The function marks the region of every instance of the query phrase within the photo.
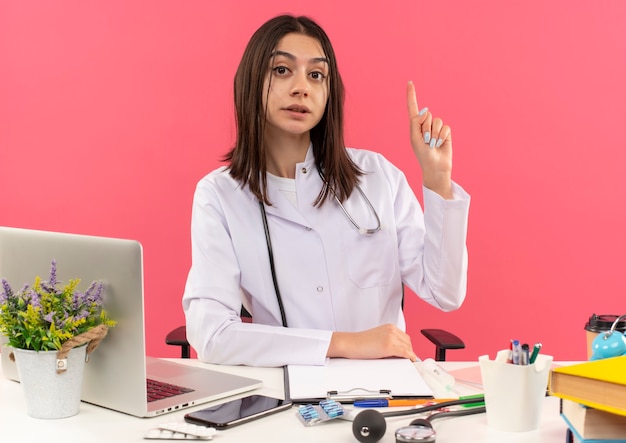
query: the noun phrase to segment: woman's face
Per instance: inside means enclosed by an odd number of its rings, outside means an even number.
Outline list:
[[[266,113],[268,134],[275,136],[289,135],[295,136],[307,133],[320,121],[324,113],[328,97],[328,84],[329,64],[318,40],[311,37],[296,33],[291,33],[284,36],[279,42],[269,61],[268,72],[264,82],[263,103]]]

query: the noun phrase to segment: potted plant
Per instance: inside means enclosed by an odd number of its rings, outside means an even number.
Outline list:
[[[29,415],[39,418],[61,418],[79,413],[82,377],[86,356],[94,350],[115,322],[108,318],[102,306],[103,282],[94,281],[84,292],[78,289],[80,279],[73,279],[64,284],[57,280],[56,260],[52,260],[49,281],[44,281],[37,275],[32,287],[27,284],[16,293],[4,278],[0,290],[0,333],[6,336],[17,365],[18,374],[26,396],[26,404]]]

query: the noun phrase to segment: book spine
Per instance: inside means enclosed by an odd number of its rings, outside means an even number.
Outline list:
[[[576,397],[559,392],[550,391],[550,395],[564,399],[570,400],[584,405],[590,407],[601,410],[620,415],[626,416],[626,410],[591,401],[582,398]]]

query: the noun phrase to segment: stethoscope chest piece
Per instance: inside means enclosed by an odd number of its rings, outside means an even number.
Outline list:
[[[414,443],[418,442],[422,443],[435,442],[436,433],[432,427],[421,425],[410,425],[397,429],[395,432],[395,439],[396,443]]]

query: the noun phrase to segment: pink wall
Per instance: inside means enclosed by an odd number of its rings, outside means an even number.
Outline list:
[[[180,300],[189,264],[189,220],[192,195],[196,181],[213,168],[233,141],[231,81],[246,40],[262,21],[281,12],[307,14],[321,22],[334,42],[347,88],[347,143],[380,151],[403,168],[421,198],[419,169],[408,143],[404,90],[407,79],[416,81],[419,101],[454,127],[455,177],[473,196],[469,237],[470,266],[467,302],[459,311],[443,314],[412,298],[407,303],[410,330],[419,355],[430,356],[433,350],[418,333],[421,327],[445,327],[464,337],[468,349],[449,354],[451,359],[472,359],[505,346],[510,338],[544,342],[544,350],[559,359],[585,359],[583,324],[592,312],[625,314],[626,181],[621,170],[626,158],[623,126],[626,68],[626,5],[618,0],[590,4],[582,1],[466,2],[398,1],[364,7],[362,2],[296,1],[230,2],[142,0],[133,1],[0,2],[0,225],[140,239],[144,246],[148,350],[151,355],[175,356],[178,352],[162,343],[167,331],[184,322]]]

